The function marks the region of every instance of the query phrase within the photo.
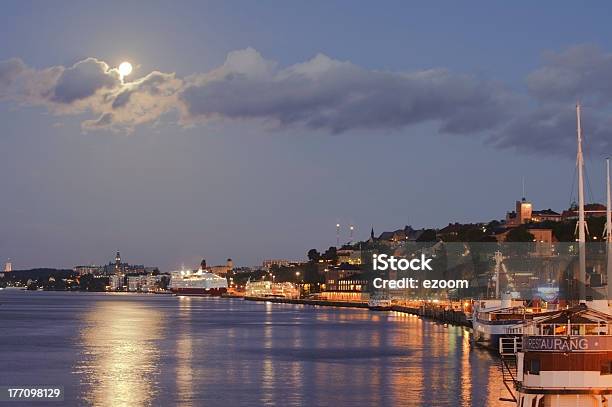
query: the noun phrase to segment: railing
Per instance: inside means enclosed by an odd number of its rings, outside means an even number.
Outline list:
[[[501,401],[516,402],[517,401],[514,391],[516,385],[517,365],[516,354],[522,350],[522,337],[518,336],[513,337],[501,337],[499,340],[500,364],[501,366],[503,383],[510,395],[510,398],[499,397]]]
[[[522,350],[522,336],[514,336],[512,337],[501,337],[499,340],[499,351],[501,356],[510,355],[515,355]]]

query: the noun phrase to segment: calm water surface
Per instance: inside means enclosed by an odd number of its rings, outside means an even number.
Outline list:
[[[125,406],[156,405],[202,405],[363,406],[393,405],[420,406],[509,406],[498,398],[505,395],[496,359],[485,350],[470,349],[468,329],[444,325],[402,314],[363,310],[262,303],[231,299],[191,298],[156,295],[33,292],[2,290],[0,294],[0,385],[64,385],[66,405]]]

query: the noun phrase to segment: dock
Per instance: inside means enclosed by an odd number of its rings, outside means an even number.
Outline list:
[[[465,302],[435,302],[423,301],[411,301],[410,304],[400,304],[392,305],[391,311],[409,314],[443,323],[461,326],[471,327],[472,325],[467,313],[457,305]],[[296,299],[282,298],[260,297],[244,297],[244,300],[251,301],[262,301],[274,303],[333,307],[352,308],[369,308],[368,303],[364,301],[334,301],[318,299]]]

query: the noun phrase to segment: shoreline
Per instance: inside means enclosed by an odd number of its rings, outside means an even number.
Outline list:
[[[442,323],[472,328],[472,325],[464,312],[444,309],[441,305],[429,306],[425,303],[419,307],[412,307],[401,305],[392,305],[389,311],[413,315]],[[238,299],[242,299],[246,301],[267,302],[281,304],[306,305],[326,307],[367,309],[376,312],[385,312],[380,310],[371,310],[367,302],[351,301],[332,301],[326,300],[304,299],[275,298],[261,297],[251,297],[236,295],[228,295],[226,294],[215,298]],[[154,295],[181,296],[170,292],[138,292],[116,291],[83,291],[79,290],[75,291],[67,290],[29,290],[15,287],[11,287],[6,291],[43,292],[60,292],[93,294]],[[206,296],[199,296],[205,299]]]
[[[399,305],[392,305],[390,311],[404,313],[444,323],[472,328],[471,321],[468,320],[465,313],[452,310],[445,310],[438,307],[428,307],[424,305],[418,308]],[[331,307],[370,309],[369,304],[364,302],[336,301],[301,299],[271,298],[253,297],[242,297],[247,301],[255,301],[277,303],[284,304],[307,305]],[[384,312],[377,310],[371,310],[374,312]],[[236,299],[241,297],[232,297]]]

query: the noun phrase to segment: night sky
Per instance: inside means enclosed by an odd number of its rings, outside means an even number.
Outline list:
[[[239,265],[255,265],[267,258],[302,259],[308,249],[335,245],[335,223],[342,224],[342,241],[348,240],[348,224],[355,224],[357,239],[410,224],[416,227],[441,227],[452,221],[471,222],[501,219],[522,195],[522,177],[526,179],[526,194],[536,209],[565,209],[576,195],[572,190],[575,167],[575,102],[581,100],[589,180],[586,200],[604,201],[604,159],[612,150],[612,45],[611,4],[604,2],[437,2],[416,5],[408,2],[158,2],[19,2],[4,2],[0,22],[0,260],[11,258],[16,269],[45,266],[60,267],[109,262],[118,248],[127,262],[170,268],[197,264],[203,256],[212,265],[231,257]],[[134,64],[134,71],[122,81],[116,68],[123,60]]]

